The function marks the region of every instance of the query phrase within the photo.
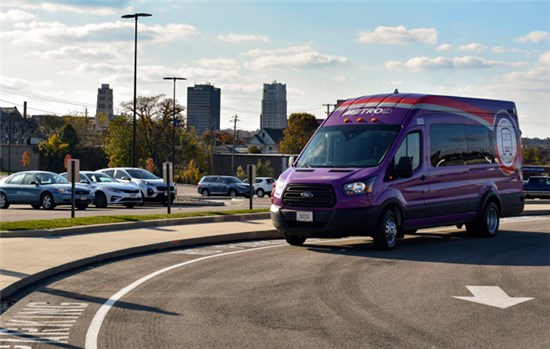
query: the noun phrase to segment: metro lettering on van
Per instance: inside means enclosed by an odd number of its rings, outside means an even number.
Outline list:
[[[270,211],[273,224],[291,245],[302,245],[308,237],[329,238],[352,236],[371,236],[377,249],[390,249],[395,247],[399,238],[423,228],[449,225],[466,226],[467,234],[477,237],[494,237],[498,232],[500,218],[518,215],[524,210],[524,200],[521,176],[520,133],[515,104],[509,101],[430,95],[394,93],[365,96],[349,99],[341,103],[320,126],[291,167],[282,173],[276,183]],[[365,115],[373,116],[365,122]]]

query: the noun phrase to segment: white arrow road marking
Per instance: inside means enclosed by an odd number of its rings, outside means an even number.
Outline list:
[[[500,287],[496,286],[465,286],[473,295],[473,297],[463,297],[455,296],[451,298],[454,298],[472,302],[495,307],[503,309],[534,299],[535,298],[529,297],[511,297],[503,291]]]

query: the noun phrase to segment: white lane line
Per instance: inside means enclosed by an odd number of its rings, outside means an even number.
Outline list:
[[[170,266],[152,273],[143,277],[122,289],[109,298],[100,308],[95,315],[89,327],[86,335],[85,346],[86,349],[98,349],[98,338],[100,329],[107,315],[116,302],[127,294],[147,281],[165,272],[191,264],[213,258],[236,254],[246,252],[284,246],[287,245],[270,245],[272,246],[267,246],[244,250],[233,251],[216,255],[211,255],[199,258],[189,261]]]

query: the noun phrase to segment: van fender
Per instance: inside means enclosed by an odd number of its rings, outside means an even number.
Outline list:
[[[502,203],[495,184],[494,182],[490,182],[482,189],[482,197],[478,206],[476,210],[476,216],[479,217],[482,215],[485,208],[489,201],[493,201],[496,204],[500,215],[502,212]]]

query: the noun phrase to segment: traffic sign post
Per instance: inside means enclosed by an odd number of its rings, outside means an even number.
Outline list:
[[[167,213],[171,215],[171,184],[173,181],[173,173],[172,168],[173,164],[170,162],[164,162],[163,165],[163,178],[166,184],[167,188],[166,192],[167,208]]]
[[[80,178],[79,175],[80,163],[79,159],[71,159],[69,160],[68,173],[68,177],[71,182],[71,218],[75,218],[75,181]]]

